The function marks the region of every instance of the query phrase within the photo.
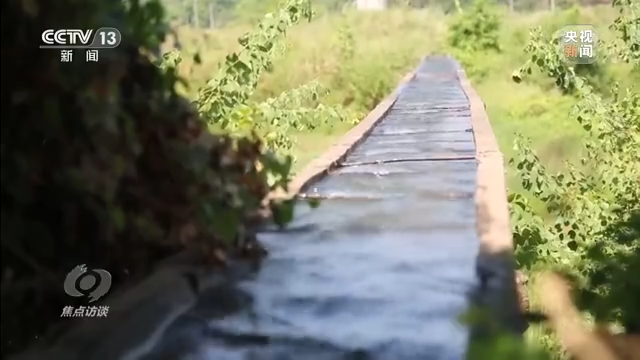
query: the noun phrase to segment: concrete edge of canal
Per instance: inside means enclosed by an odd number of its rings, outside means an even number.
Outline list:
[[[477,217],[477,231],[480,242],[480,250],[477,262],[477,271],[481,286],[475,297],[476,304],[488,311],[494,325],[498,325],[498,328],[516,335],[521,335],[527,327],[522,314],[516,286],[514,248],[510,223],[510,216],[507,197],[506,174],[503,155],[500,150],[486,111],[486,107],[482,99],[472,86],[464,70],[460,68],[458,78],[470,104],[472,128],[476,150],[477,172],[477,181],[475,198]],[[472,331],[475,336],[487,335],[488,328],[484,324],[476,327]]]
[[[356,147],[365,140],[377,124],[383,120],[394,104],[397,100],[405,85],[417,76],[417,69],[403,77],[394,91],[386,97],[360,122],[335,143],[326,151],[307,165],[293,180],[289,186],[289,194],[294,196],[303,191],[305,187],[315,182],[326,175],[333,169]]]

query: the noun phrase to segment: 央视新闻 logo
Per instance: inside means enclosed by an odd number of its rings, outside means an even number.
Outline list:
[[[559,44],[562,52],[566,60],[575,64],[591,64],[595,62],[597,58],[597,50],[596,46],[598,41],[597,33],[592,25],[567,25],[560,30],[560,39]]]

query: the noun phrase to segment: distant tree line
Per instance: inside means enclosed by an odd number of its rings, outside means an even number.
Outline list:
[[[188,24],[195,27],[212,28],[218,27],[227,23],[233,20],[255,20],[262,17],[266,13],[275,9],[279,5],[280,0],[161,0],[169,19],[184,24]],[[315,0],[315,6],[325,11],[339,11],[346,5],[352,2],[351,0]]]
[[[170,19],[182,24],[188,24],[195,27],[210,28],[218,27],[234,20],[255,20],[277,7],[279,0],[161,0]],[[510,7],[516,11],[528,11],[544,9],[553,10],[557,8],[563,8],[575,5],[590,6],[601,4],[611,4],[611,0],[496,0],[496,2]],[[417,8],[438,7],[448,12],[455,10],[455,0],[388,0],[389,7],[402,6]],[[314,0],[315,6],[323,12],[339,12],[353,4],[356,0]],[[471,0],[460,0],[460,4],[465,7]]]

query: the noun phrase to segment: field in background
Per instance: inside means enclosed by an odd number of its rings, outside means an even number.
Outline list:
[[[321,103],[342,105],[349,109],[354,122],[360,120],[383,98],[389,94],[404,74],[412,70],[418,63],[421,57],[441,50],[447,29],[444,14],[424,10],[408,11],[397,9],[382,13],[365,13],[349,12],[342,15],[324,16],[299,26],[288,34],[288,45],[284,54],[275,62],[273,71],[265,75],[255,95],[260,100],[268,98],[316,79],[330,91]],[[183,52],[200,52],[202,64],[194,66],[193,62],[185,59],[178,69],[190,82],[189,95],[193,97],[196,90],[215,74],[218,64],[227,53],[240,49],[236,39],[250,27],[235,26],[216,30],[196,30],[186,27],[177,28]],[[339,123],[321,127],[311,132],[301,132],[293,134],[298,144],[294,150],[297,169],[319,154],[351,127],[354,123]]]
[[[276,61],[273,71],[265,76],[255,96],[263,100],[317,78],[330,92],[321,102],[328,104],[341,104],[352,110],[354,120],[360,119],[394,88],[400,78],[415,67],[421,57],[434,53],[447,52],[446,39],[448,24],[452,18],[436,10],[414,10],[392,9],[383,13],[347,12],[343,15],[328,15],[297,27],[289,35],[288,47],[284,55]],[[530,137],[544,162],[556,167],[575,156],[579,150],[580,129],[574,122],[564,119],[574,100],[559,93],[549,81],[543,80],[517,85],[511,79],[511,72],[527,59],[522,49],[527,40],[529,27],[541,25],[546,29],[560,29],[563,25],[573,23],[593,23],[603,37],[609,36],[607,26],[615,14],[609,7],[601,6],[596,8],[571,9],[553,14],[546,12],[509,15],[505,12],[501,32],[502,53],[462,60],[466,69],[485,102],[502,150],[508,158],[511,153],[511,145],[515,132],[521,132]],[[189,96],[194,96],[196,90],[215,74],[217,66],[226,54],[239,48],[236,39],[250,27],[238,25],[215,30],[197,30],[183,26],[177,29],[182,51],[188,53],[199,52],[203,62],[196,66],[187,56],[180,66],[180,71],[190,84]],[[353,124],[334,124],[313,131],[293,134],[298,141],[293,153],[297,156],[296,169],[313,158],[346,131]],[[601,76],[628,79],[622,65],[604,66]]]

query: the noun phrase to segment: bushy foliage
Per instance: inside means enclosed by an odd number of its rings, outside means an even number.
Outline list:
[[[474,0],[471,7],[461,12],[451,25],[448,39],[449,45],[456,49],[471,53],[490,51],[500,51],[499,35],[501,22],[500,17],[494,6],[491,5],[488,0]]]
[[[17,351],[34,339],[42,337],[71,299],[64,295],[62,286],[66,273],[75,265],[87,263],[111,271],[116,287],[145,275],[157,261],[186,248],[196,250],[204,260],[222,263],[229,254],[259,258],[264,254],[254,239],[254,224],[261,219],[284,223],[291,218],[291,203],[281,204],[265,200],[268,194],[286,186],[291,163],[265,152],[262,141],[246,131],[234,137],[210,135],[205,121],[234,126],[256,113],[272,122],[286,118],[288,125],[310,114],[300,112],[300,93],[315,93],[317,85],[293,91],[294,95],[257,105],[248,100],[262,71],[270,64],[274,40],[300,19],[311,14],[307,0],[291,0],[241,40],[246,52],[231,55],[197,103],[200,114],[174,91],[180,80],[174,70],[181,60],[179,52],[166,55],[159,69],[146,54],[155,53],[167,32],[161,7],[155,2],[129,2],[3,2],[2,46],[13,54],[2,62],[2,256],[2,355]],[[124,41],[118,49],[102,52],[99,64],[60,64],[59,53],[37,49],[42,28],[95,28],[106,25],[120,28]],[[295,111],[281,113],[287,105]]]
[[[637,275],[640,267],[640,96],[635,88],[620,89],[616,84],[610,84],[611,93],[606,96],[595,91],[586,78],[577,75],[575,69],[563,60],[554,41],[543,40],[540,30],[535,29],[526,48],[532,59],[514,74],[514,78],[519,80],[535,66],[555,80],[558,87],[572,92],[580,99],[569,116],[582,125],[584,150],[579,164],[568,164],[560,173],[552,173],[541,163],[524,138],[519,137],[514,145],[519,155],[510,161],[517,169],[525,193],[512,193],[510,197],[518,256],[521,266],[528,268],[547,266],[564,268],[580,280],[583,290],[581,296],[582,305],[602,321],[615,321],[626,327],[627,331],[638,332],[640,323],[640,313],[637,306],[640,301],[640,283]],[[640,66],[636,37],[628,35],[640,33],[637,14],[640,4],[627,0],[616,0],[613,5],[620,9],[620,15],[612,26],[619,36],[614,46],[601,47],[600,51],[609,50],[608,57],[620,59],[636,67]],[[530,196],[546,204],[547,215],[535,212],[529,200]]]
[[[480,58],[485,59],[484,63],[489,63],[492,61],[485,61],[487,57],[495,56],[501,52],[501,48],[499,36],[502,19],[495,6],[487,0],[474,0],[469,8],[465,9],[459,8],[459,13],[453,19],[450,25],[448,33],[447,42],[451,52],[461,64],[469,76],[477,80],[486,78],[489,74],[489,69],[483,67]]]

